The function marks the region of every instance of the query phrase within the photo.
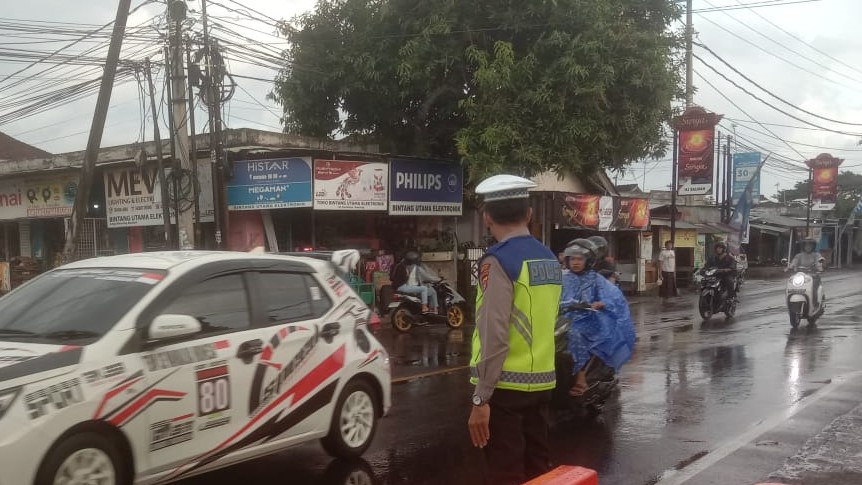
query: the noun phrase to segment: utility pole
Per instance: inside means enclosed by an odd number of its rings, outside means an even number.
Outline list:
[[[196,249],[199,247],[202,237],[201,227],[199,177],[198,173],[196,135],[195,114],[195,106],[192,80],[189,78],[188,88],[189,118],[190,130],[191,134],[190,141],[190,151],[193,185],[194,232],[193,244]],[[189,70],[192,64],[191,55],[191,39],[187,39],[186,52],[186,64]]]
[[[179,154],[179,170],[175,170],[173,174],[177,212],[177,228],[179,248],[185,250],[194,248],[194,229],[195,225],[194,214],[190,206],[183,210],[183,205],[178,195],[182,192],[180,185],[184,179],[188,179],[183,175],[192,173],[192,165],[189,150],[190,145],[187,124],[188,118],[186,96],[186,78],[184,72],[184,61],[182,37],[182,24],[187,15],[187,8],[185,0],[173,0],[168,3],[169,33],[170,92],[172,121],[172,130],[171,137],[172,143],[175,148],[172,153]]]
[[[670,239],[673,243],[675,248],[676,222],[678,181],[678,158],[679,130],[674,126],[673,146],[672,167],[672,191],[671,196]]]
[[[220,113],[221,93],[216,91],[216,68],[213,58],[214,46],[210,43],[207,12],[207,0],[201,0],[202,6],[202,22],[207,81],[205,85],[206,89],[204,97],[208,108],[210,133],[210,158],[212,165],[213,199],[214,206],[215,236],[218,249],[224,249],[228,246],[226,240],[228,233],[228,220],[226,208],[226,201],[222,190],[224,179],[224,164],[222,160],[221,139],[221,118]]]
[[[692,6],[692,0],[687,0],[686,3],[686,88],[686,106],[687,108],[691,106],[693,102],[693,29]]]
[[[102,138],[117,68],[130,7],[131,0],[120,0],[117,11],[107,58],[83,162],[76,196],[64,247],[64,257],[65,261],[71,261],[74,257],[80,233],[88,208],[91,189],[95,175],[95,166]]]
[[[715,164],[716,180],[715,191],[716,197],[715,204],[717,208],[722,208],[724,191],[722,182],[724,173],[723,169],[721,151],[721,132],[718,130],[716,139],[717,141],[716,145]]]
[[[154,140],[156,147],[156,157],[157,159],[162,211],[165,241],[168,248],[173,248],[169,202],[168,188],[163,163],[162,142],[160,137],[158,112],[156,108],[154,85],[152,79],[150,60],[146,57],[145,62],[145,67],[149,90],[151,107],[153,115],[154,131]]]
[[[725,184],[726,194],[726,219],[729,224],[732,213],[733,202],[733,155],[731,152],[731,142],[732,138],[731,135],[727,135],[725,150],[726,154],[725,166],[726,178]]]
[[[810,237],[811,208],[813,203],[812,199],[813,195],[813,168],[809,168],[808,190],[809,192],[807,201],[806,224],[806,231],[805,238]]]

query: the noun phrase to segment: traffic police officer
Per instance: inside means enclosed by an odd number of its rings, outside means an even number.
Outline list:
[[[474,446],[483,448],[488,466],[488,482],[496,485],[519,484],[549,470],[549,403],[556,383],[554,327],[562,289],[562,271],[556,255],[530,234],[528,226],[532,213],[529,203],[529,189],[536,186],[531,180],[511,175],[498,175],[486,179],[477,186],[476,193],[484,198],[483,219],[497,243],[489,248],[479,263],[479,284],[477,290],[477,323],[472,342],[471,381],[475,386],[468,426]]]

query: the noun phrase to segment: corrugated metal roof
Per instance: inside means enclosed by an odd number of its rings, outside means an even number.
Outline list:
[[[787,228],[804,227],[806,226],[806,221],[784,216],[767,214],[761,215],[752,215],[751,220],[754,222],[758,222],[769,225]],[[819,226],[819,224],[812,224],[812,226]]]

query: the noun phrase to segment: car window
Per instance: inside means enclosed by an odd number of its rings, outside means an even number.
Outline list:
[[[308,281],[302,274],[284,273],[260,273],[260,300],[264,306],[266,316],[268,324],[279,324],[308,318],[312,316],[311,291],[308,285]]]
[[[326,292],[322,290],[323,286],[311,275],[305,275],[306,283],[311,295],[313,316],[316,317],[314,318],[323,316],[332,306],[332,302]]]
[[[195,316],[201,323],[203,332],[221,332],[233,330],[242,330],[250,328],[250,318],[247,294],[243,274],[232,274],[214,277],[185,288],[160,314],[178,314]]]
[[[96,339],[108,332],[135,304],[165,277],[165,272],[145,270],[101,268],[58,270],[47,273],[31,281],[0,299],[0,340],[12,339],[41,338],[49,340]]]

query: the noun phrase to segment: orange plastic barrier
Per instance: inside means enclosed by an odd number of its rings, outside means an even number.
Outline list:
[[[598,474],[593,470],[576,466],[560,466],[551,471],[524,484],[525,485],[598,485]]]

